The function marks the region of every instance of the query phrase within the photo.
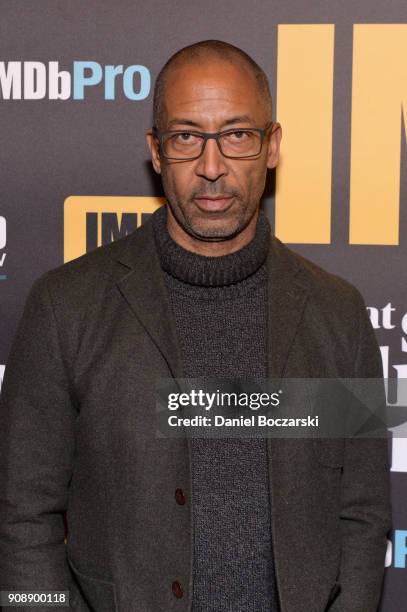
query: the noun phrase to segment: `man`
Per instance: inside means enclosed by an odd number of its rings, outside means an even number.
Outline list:
[[[260,204],[267,171],[278,163],[281,126],[272,120],[271,98],[265,73],[240,49],[219,41],[204,41],[183,49],[170,59],[157,78],[154,101],[154,128],[146,135],[155,171],[161,174],[167,203],[134,233],[47,273],[34,283],[18,328],[5,373],[2,398],[0,577],[2,590],[70,590],[70,606],[76,610],[157,612],[170,610],[227,612],[374,612],[378,607],[390,518],[387,444],[385,439],[338,440],[155,438],[155,385],[160,378],[382,377],[380,355],[361,295],[353,286],[292,252],[273,236]],[[66,509],[68,532],[65,546],[62,514]]]

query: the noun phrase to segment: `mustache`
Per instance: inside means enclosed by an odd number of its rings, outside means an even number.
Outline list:
[[[235,197],[239,198],[241,194],[237,191],[226,188],[222,188],[220,185],[208,184],[201,187],[193,190],[190,194],[190,199],[206,197],[213,197],[213,198],[221,196],[227,198],[231,197]]]

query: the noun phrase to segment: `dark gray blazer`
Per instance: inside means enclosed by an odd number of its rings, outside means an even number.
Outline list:
[[[33,285],[25,305],[6,368],[1,398],[0,477],[0,585],[2,589],[70,590],[73,610],[163,612],[191,610],[193,533],[189,441],[155,437],[155,379],[183,375],[169,304],[153,239],[151,219],[133,233],[42,275]],[[274,554],[282,612],[375,612],[379,601],[390,518],[388,445],[385,439],[321,440],[268,440]],[[270,377],[382,377],[380,352],[360,293],[350,284],[302,258],[273,237],[269,258],[268,373]],[[181,487],[187,503],[179,505],[174,494]],[[65,546],[63,513],[66,509],[69,532]]]

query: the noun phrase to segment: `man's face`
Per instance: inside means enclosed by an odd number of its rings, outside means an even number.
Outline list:
[[[256,219],[261,196],[264,191],[267,169],[277,165],[281,130],[277,122],[268,130],[261,152],[257,157],[248,159],[230,159],[222,155],[215,140],[207,140],[203,156],[191,161],[173,161],[160,157],[157,141],[150,133],[147,137],[155,170],[162,175],[163,186],[171,211],[181,230],[196,239],[211,241],[227,240],[237,235]],[[172,69],[165,85],[161,131],[176,130],[215,132],[237,128],[264,128],[270,121],[266,104],[262,103],[261,95],[255,78],[247,68],[235,66],[228,62],[210,60],[199,63],[189,63]]]

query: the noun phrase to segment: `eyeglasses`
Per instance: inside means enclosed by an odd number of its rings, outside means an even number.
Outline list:
[[[263,129],[257,128],[247,128],[231,129],[219,132],[210,133],[185,130],[178,130],[161,132],[155,127],[152,128],[153,133],[159,142],[161,155],[166,159],[175,160],[194,160],[198,158],[203,154],[206,144],[209,139],[215,139],[222,155],[227,158],[236,159],[255,157],[259,155],[262,149],[263,142],[268,129],[274,124],[272,120]]]

